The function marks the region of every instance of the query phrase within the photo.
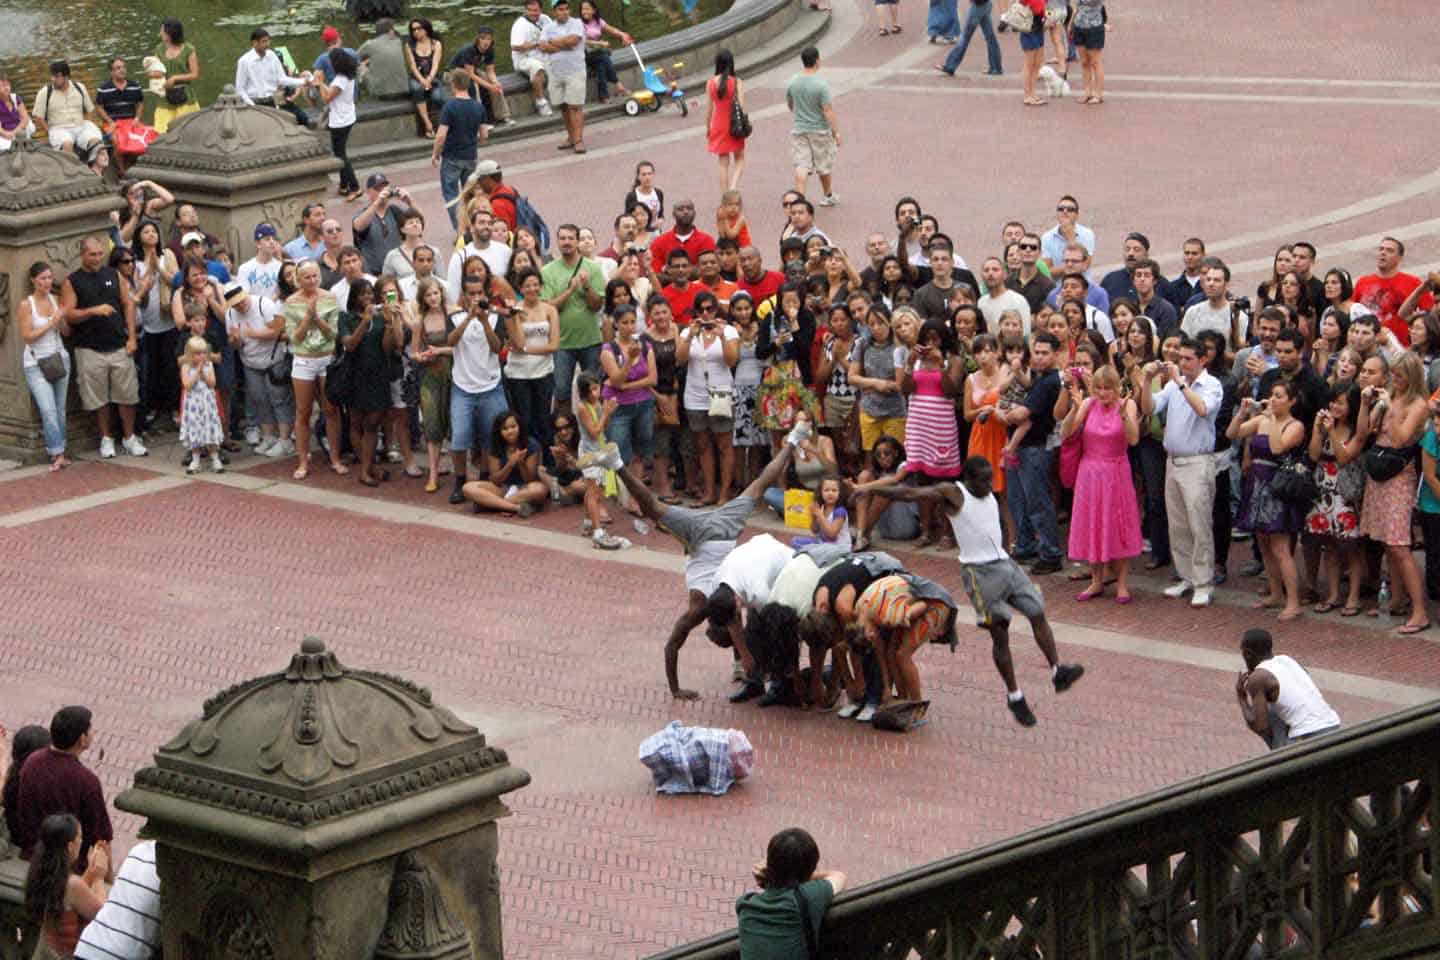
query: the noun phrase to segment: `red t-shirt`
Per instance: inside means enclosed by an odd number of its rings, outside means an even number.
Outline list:
[[[512,247],[513,245],[513,234],[516,229],[516,201],[518,196],[515,190],[507,184],[500,184],[489,196],[492,216],[503,221],[508,227],[512,235]]]
[[[1399,317],[1398,312],[1403,302],[1423,282],[1417,277],[1400,271],[1388,278],[1372,275],[1362,276],[1354,283],[1353,300],[1370,308],[1386,328],[1394,332],[1401,345],[1409,345],[1409,331],[1407,323]],[[1434,296],[1427,291],[1419,298],[1418,307],[1422,310],[1430,310],[1434,305]]]
[[[683,290],[672,284],[667,284],[661,288],[660,293],[670,305],[674,321],[681,328],[687,327],[693,317],[693,303],[696,296],[707,289],[704,285],[691,280]]]
[[[739,289],[749,294],[757,305],[764,300],[776,294],[784,283],[784,275],[778,271],[769,270],[763,272],[761,277],[758,281],[752,282],[741,272],[738,279],[738,285]]]
[[[666,265],[669,254],[676,249],[682,249],[686,251],[693,267],[701,253],[715,250],[714,238],[698,229],[694,229],[684,240],[678,238],[673,229],[661,234],[652,241],[649,248],[652,256],[652,266],[656,273],[662,272]]]

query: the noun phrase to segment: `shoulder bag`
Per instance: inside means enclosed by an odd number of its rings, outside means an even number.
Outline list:
[[[733,390],[729,388],[719,388],[711,387],[708,366],[708,360],[702,358],[706,386],[709,402],[707,413],[711,418],[733,419]],[[723,331],[720,340],[723,349]]]
[[[292,379],[293,356],[288,349],[283,355],[278,355],[278,348],[281,340],[277,337],[272,348],[270,362],[266,370],[266,376],[270,383],[276,386],[284,386],[290,384]]]
[[[729,122],[729,132],[732,137],[743,140],[749,137],[753,132],[753,128],[747,114],[741,105],[738,94],[738,79],[730,77],[731,83],[735,85],[731,93],[731,106]]]
[[[819,960],[819,944],[808,903],[801,892],[799,885],[791,888],[795,899],[806,946],[807,960]]]
[[[47,382],[54,383],[64,378],[68,371],[62,349],[48,355],[36,357],[37,365]]]
[[[1374,445],[1364,454],[1363,462],[1366,473],[1370,478],[1378,483],[1382,483],[1397,477],[1412,460],[1417,448],[1413,446],[1402,448]]]
[[[1314,478],[1315,474],[1314,466],[1306,455],[1290,453],[1280,462],[1271,481],[1271,490],[1275,497],[1286,503],[1309,508],[1319,495],[1319,488]]]
[[[339,407],[347,407],[352,403],[356,387],[356,375],[355,362],[352,354],[344,349],[340,338],[337,334],[334,358],[325,371],[325,396],[333,404]]]
[[[1018,33],[1028,33],[1033,29],[1035,14],[1023,0],[1014,0],[1001,16],[1002,22]]]

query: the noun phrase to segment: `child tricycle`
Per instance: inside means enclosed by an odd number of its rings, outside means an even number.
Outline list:
[[[654,112],[659,111],[667,99],[676,102],[683,116],[688,116],[688,107],[683,90],[679,86],[680,71],[684,66],[683,62],[675,62],[668,70],[664,68],[650,68],[645,65],[635,45],[631,44],[630,48],[642,73],[643,90],[632,91],[624,106],[624,111],[630,117],[638,116],[644,108]]]

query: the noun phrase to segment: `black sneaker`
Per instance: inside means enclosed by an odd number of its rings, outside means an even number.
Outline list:
[[[449,503],[453,505],[458,505],[465,502],[465,498],[462,490],[464,482],[464,476],[455,478],[449,499]]]
[[[1061,562],[1057,559],[1046,559],[1042,558],[1030,566],[1029,573],[1036,575],[1045,575],[1059,572],[1062,568]]]
[[[736,692],[729,696],[729,702],[734,703],[739,703],[744,702],[762,695],[765,691],[764,685],[757,681],[745,681]]]
[[[771,683],[766,688],[765,692],[756,702],[756,706],[763,708],[783,703],[785,699],[784,690],[780,684],[776,683]]]
[[[1037,719],[1029,707],[1027,702],[1023,697],[1018,700],[1011,700],[1007,698],[1007,705],[1017,721],[1023,726],[1030,727],[1036,725]]]
[[[1052,678],[1054,687],[1057,693],[1063,693],[1084,675],[1084,666],[1077,664],[1060,664]]]

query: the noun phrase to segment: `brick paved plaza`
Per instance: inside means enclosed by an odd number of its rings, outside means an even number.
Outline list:
[[[12,730],[72,701],[91,704],[105,757],[97,766],[111,798],[212,692],[284,665],[304,634],[319,634],[346,664],[402,674],[424,684],[534,775],[502,827],[501,863],[508,958],[638,957],[733,925],[733,902],[773,830],[798,823],[815,833],[827,862],[863,882],[1256,755],[1263,746],[1242,728],[1233,698],[1239,632],[1260,624],[1309,668],[1348,723],[1440,694],[1436,633],[1399,639],[1368,620],[1312,615],[1285,625],[1250,609],[1257,581],[1231,581],[1202,612],[1158,597],[1164,581],[1136,578],[1136,604],[1075,603],[1064,576],[1043,578],[1063,655],[1087,665],[1085,680],[1056,698],[1028,633],[1016,638],[1017,667],[1041,724],[1024,731],[1009,718],[988,645],[963,615],[959,650],[929,649],[919,655],[932,723],[908,736],[883,734],[827,714],[728,705],[729,657],[696,634],[681,656],[682,682],[701,691],[698,703],[672,702],[664,684],[661,647],[683,595],[679,552],[664,535],[631,533],[635,549],[603,555],[577,536],[577,508],[523,522],[478,518],[403,478],[372,492],[318,467],[302,485],[283,466],[240,455],[224,477],[185,478],[176,452],[161,446],[146,461],[86,462],[53,477],[31,468],[0,475],[1,721]],[[879,38],[868,6],[842,0],[822,48],[845,138],[836,183],[843,205],[820,214],[820,225],[857,253],[868,230],[889,225],[896,195],[915,192],[974,266],[995,248],[1001,223],[1014,216],[1044,229],[1058,193],[1074,192],[1101,240],[1097,266],[1118,261],[1124,231],[1144,229],[1171,273],[1183,238],[1197,233],[1237,268],[1237,290],[1250,293],[1279,242],[1307,238],[1320,248],[1319,264],[1367,272],[1381,231],[1406,240],[1410,273],[1440,262],[1440,173],[1404,129],[1427,129],[1440,100],[1429,41],[1395,1],[1360,9],[1337,0],[1293,8],[1139,0],[1115,5],[1108,44],[1106,105],[1021,108],[1015,38],[1002,36],[1007,76],[986,78],[979,37],[955,80],[930,69],[946,49],[925,44],[923,6],[901,5],[902,36]],[[493,152],[553,226],[567,219],[608,228],[637,159],[654,160],[669,200],[696,196],[706,227],[717,177],[703,146],[702,111],[610,121],[587,130],[588,156],[558,158],[548,141]],[[757,748],[755,777],[723,798],[657,798],[636,756],[639,740],[672,720],[742,728]],[[776,198],[789,182],[782,95],[789,66],[749,81],[756,132],[744,188],[754,236],[771,258],[779,226]],[[386,171],[413,191],[433,225],[444,221],[433,171],[417,164]],[[915,571],[959,587],[953,556],[897,551]],[[126,847],[139,823],[117,816]]]

